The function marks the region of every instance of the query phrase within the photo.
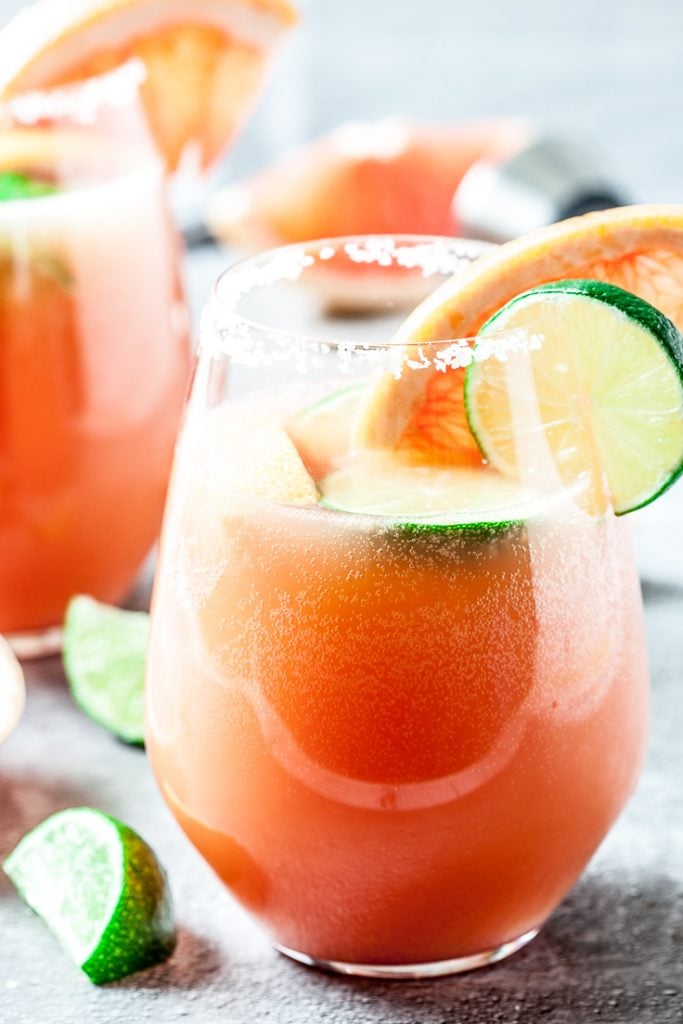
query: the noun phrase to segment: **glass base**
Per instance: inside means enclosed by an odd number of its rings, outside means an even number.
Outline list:
[[[414,980],[433,978],[469,971],[495,963],[508,957],[530,942],[538,933],[538,929],[534,929],[511,941],[489,950],[457,958],[426,963],[394,964],[389,965],[353,963],[341,961],[319,959],[278,944],[274,946],[279,952],[300,963],[326,971],[352,976],[381,979]]]
[[[5,639],[19,660],[23,661],[37,659],[52,656],[60,653],[62,648],[63,632],[61,627],[51,627],[41,630],[5,635]]]

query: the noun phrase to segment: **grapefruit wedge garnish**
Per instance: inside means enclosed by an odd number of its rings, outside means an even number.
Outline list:
[[[520,148],[533,132],[528,121],[509,119],[427,126],[403,118],[388,118],[377,122],[349,122],[311,142],[293,150],[258,175],[242,183],[219,190],[209,204],[206,223],[219,240],[253,251],[314,239],[374,235],[458,235],[459,227],[453,212],[453,195],[466,172],[479,157],[503,156]],[[437,283],[434,278],[394,264],[389,268],[372,262],[350,261],[341,250],[307,275],[330,311],[345,312],[391,307],[412,308],[433,290]]]
[[[76,82],[113,69],[132,58],[141,59],[148,73],[142,89],[150,124],[171,168],[175,167],[188,142],[197,144],[203,166],[210,164],[229,143],[257,97],[271,53],[285,31],[297,18],[288,0],[41,0],[18,13],[0,33],[0,98],[8,98],[18,94]]]
[[[427,126],[406,119],[390,118],[379,121],[346,123],[319,138],[293,150],[264,171],[245,182],[222,189],[213,197],[207,212],[208,225],[219,239],[251,250],[311,239],[375,233],[400,233],[458,235],[458,225],[452,209],[453,194],[469,167],[481,157],[505,156],[521,147],[532,131],[528,122],[512,119]]]
[[[651,303],[679,327],[683,327],[683,205],[642,205],[592,213],[545,228],[504,245],[476,261],[466,273],[446,282],[413,311],[400,329],[398,341],[419,343],[474,337],[485,322],[514,297],[538,285],[565,279],[591,279],[615,284]],[[408,372],[397,378],[387,373],[378,380],[360,409],[353,434],[357,448],[387,448],[417,454],[421,460],[448,464],[481,462],[482,454],[469,428],[464,405],[465,366],[440,369],[433,365],[417,372]]]

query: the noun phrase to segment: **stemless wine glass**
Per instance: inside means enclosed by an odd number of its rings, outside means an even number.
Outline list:
[[[187,835],[240,902],[265,925],[279,950],[305,963],[361,976],[416,978],[456,972],[499,960],[530,940],[573,884],[617,816],[634,784],[645,745],[648,682],[638,583],[624,523],[594,501],[586,478],[562,481],[541,429],[515,418],[533,415],[534,382],[528,355],[544,338],[514,330],[475,344],[470,338],[408,345],[394,341],[400,302],[466,269],[483,247],[451,239],[357,238],[294,245],[236,265],[221,278],[205,317],[193,389],[176,456],[153,606],[147,689],[147,745],[163,796]],[[520,479],[505,478],[484,463],[461,408],[465,367],[484,358],[504,361],[509,370],[504,394],[519,441]]]
[[[5,192],[0,203],[0,628],[22,655],[44,653],[58,643],[58,627],[70,596],[81,591],[115,603],[125,596],[158,533],[173,447],[189,370],[188,330],[179,274],[180,246],[167,210],[165,170],[149,134],[138,96],[143,69],[134,61],[114,73],[50,92],[27,94],[0,106],[0,179]]]

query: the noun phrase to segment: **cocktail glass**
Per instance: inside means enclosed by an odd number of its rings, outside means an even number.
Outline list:
[[[459,374],[474,359],[506,359],[510,409],[533,411],[529,350],[544,338],[517,331],[491,337],[405,345],[392,340],[397,322],[392,294],[436,286],[448,273],[462,273],[483,250],[478,244],[441,239],[360,237],[288,247],[236,265],[221,278],[205,317],[193,389],[176,457],[153,606],[147,693],[147,745],[163,796],[189,838],[240,902],[266,926],[277,949],[305,963],[360,976],[418,978],[468,970],[501,959],[531,940],[581,873],[626,802],[641,764],[647,733],[648,679],[639,588],[625,523],[595,501],[587,478],[561,482],[541,430],[519,423],[520,481],[499,477],[480,457],[461,465],[451,457],[458,438],[444,438],[443,459],[414,447],[389,452],[367,426],[384,394],[417,394],[426,367]],[[345,296],[367,307],[352,318],[330,314],[330,295],[339,310]]]
[[[134,62],[113,73],[52,92],[26,94],[0,107],[0,173],[28,176],[38,194],[0,201],[0,631],[9,634],[16,651],[27,656],[46,652],[59,644],[58,628],[70,596],[81,591],[116,603],[127,594],[158,532],[189,364],[187,321],[179,275],[180,246],[167,210],[165,170],[149,135],[138,97],[143,68]]]

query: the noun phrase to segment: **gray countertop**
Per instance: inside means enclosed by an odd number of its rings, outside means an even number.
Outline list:
[[[66,960],[41,922],[19,901],[5,877],[0,875],[0,1024],[45,1024],[201,1021],[205,1024],[333,1022],[337,1024],[516,1024],[673,1024],[683,1019],[683,607],[683,486],[637,522],[653,686],[653,724],[649,760],[634,798],[579,883],[535,942],[505,963],[467,975],[433,982],[378,983],[333,978],[299,967],[275,954],[183,837],[160,800],[144,754],[117,743],[73,708],[56,659],[30,667],[28,709],[18,731],[0,751],[0,858],[31,827],[57,809],[84,804],[99,806],[128,822],[149,840],[169,870],[181,932],[177,953],[166,965],[98,990]],[[303,0],[308,24],[284,57],[266,100],[228,163],[226,173],[238,176],[292,142],[304,139],[342,119],[403,112],[428,119],[520,113],[533,115],[551,128],[595,142],[614,175],[635,199],[683,201],[683,143],[679,127],[683,79],[683,7],[678,0],[578,0],[569,8],[532,0],[519,4],[482,0],[475,4],[397,0]],[[193,254],[189,263],[190,290],[196,307],[224,257],[207,248]],[[0,0],[0,18],[19,5],[19,0]]]

